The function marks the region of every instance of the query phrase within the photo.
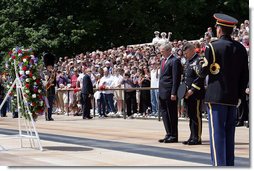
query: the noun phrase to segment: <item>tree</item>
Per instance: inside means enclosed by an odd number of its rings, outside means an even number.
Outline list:
[[[57,56],[66,55],[73,55],[81,52],[90,51],[98,49],[106,49],[115,46],[151,42],[152,37],[155,30],[168,32],[169,31],[173,32],[173,38],[180,39],[197,39],[202,36],[208,26],[213,26],[215,22],[211,15],[216,12],[223,12],[236,17],[241,22],[249,17],[248,0],[219,0],[215,1],[205,0],[159,0],[82,0],[77,0],[73,1],[65,0],[0,0],[0,47],[2,51],[6,51],[16,46],[32,47],[36,51],[40,52],[47,51],[54,52]]]

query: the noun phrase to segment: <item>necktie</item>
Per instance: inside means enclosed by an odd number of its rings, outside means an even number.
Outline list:
[[[166,60],[164,58],[161,63],[161,71],[164,72],[164,68]]]

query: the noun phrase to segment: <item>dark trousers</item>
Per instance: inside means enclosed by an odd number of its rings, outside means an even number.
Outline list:
[[[91,99],[88,94],[83,94],[82,92],[82,98],[83,104],[82,102],[83,110],[83,118],[92,117],[90,115],[91,103]]]
[[[106,105],[104,95],[103,93],[100,93],[100,99],[97,99],[97,104],[98,112],[100,116],[105,116],[106,112]]]
[[[164,125],[166,132],[166,137],[173,137],[178,139],[178,123],[177,106],[177,99],[176,101],[172,101],[169,96],[169,98],[167,99],[163,99],[159,98],[160,102],[160,110],[162,117]]]
[[[191,134],[189,139],[191,139],[195,141],[201,141],[202,127],[202,100],[192,99],[194,98],[188,98],[190,99],[185,99],[185,101],[189,118],[189,126]]]
[[[214,104],[208,103],[208,108],[207,108],[209,124],[210,141],[211,157],[211,161],[213,166],[233,166],[234,164],[234,155],[235,133],[235,126],[236,112],[236,108],[235,106],[231,106],[218,104]]]
[[[132,91],[134,92],[125,92],[125,98],[127,111],[127,115],[130,116],[135,113],[137,113],[137,104],[136,95],[136,91]]]
[[[105,102],[107,107],[107,111],[110,112],[116,112],[116,110],[114,106],[114,102],[113,97],[115,95],[111,94],[107,94],[105,93],[103,94],[104,96],[105,101],[104,99]]]
[[[50,95],[46,98],[48,98],[49,108],[48,109],[48,113],[46,113],[46,120],[51,120],[52,118],[53,105],[54,103],[55,95]]]

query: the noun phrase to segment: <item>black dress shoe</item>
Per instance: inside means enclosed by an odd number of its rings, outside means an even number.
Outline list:
[[[165,140],[165,138],[161,139],[159,139],[158,142],[163,143]]]
[[[50,118],[49,121],[54,121],[54,119],[52,118]]]
[[[163,143],[167,138],[168,140],[169,136],[165,136],[163,139],[159,139],[158,142]]]
[[[94,118],[90,116],[88,117],[87,118],[87,119],[91,119]]]
[[[164,143],[174,143],[178,142],[178,139],[174,137],[170,137],[170,138],[164,140]]]
[[[182,144],[187,145],[188,145],[188,143],[192,140],[190,139],[186,140],[188,141],[183,141]]]
[[[188,145],[201,145],[202,143],[203,142],[199,141],[192,140],[188,142]]]

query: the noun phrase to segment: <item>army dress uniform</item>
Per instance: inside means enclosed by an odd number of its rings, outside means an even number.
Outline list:
[[[196,52],[193,57],[187,61],[186,67],[184,73],[184,77],[183,81],[186,85],[187,87],[187,91],[191,89],[193,93],[187,100],[185,97],[184,101],[186,105],[189,118],[190,119],[189,124],[191,134],[188,140],[183,142],[183,144],[190,145],[196,145],[201,144],[202,123],[202,101],[204,98],[205,91],[204,84],[204,78],[201,78],[198,74],[196,70],[197,70],[197,65],[202,58]]]
[[[206,46],[205,57],[198,74],[204,78],[208,74],[208,84],[205,97],[205,101],[208,105],[207,112],[208,112],[209,128],[210,139],[211,159],[212,165],[217,166],[233,166],[234,164],[235,124],[238,100],[243,96],[249,80],[248,62],[248,58],[246,50],[241,43],[238,42],[231,39],[230,33],[226,34],[226,30],[233,28],[238,21],[233,17],[223,14],[214,14],[214,17],[217,21],[216,25],[217,36],[219,39]],[[222,32],[223,28],[225,32]]]

